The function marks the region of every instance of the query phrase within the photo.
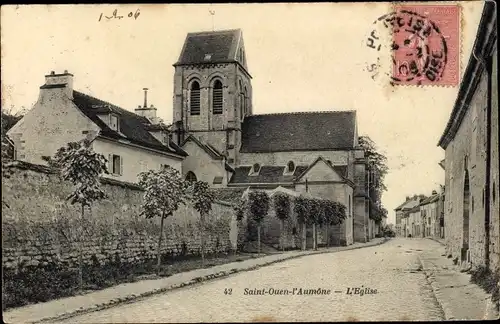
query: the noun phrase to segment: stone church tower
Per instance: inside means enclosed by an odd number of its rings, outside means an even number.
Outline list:
[[[241,125],[246,116],[252,115],[252,95],[251,76],[248,71],[242,34],[241,29],[231,30],[194,33],[188,33],[178,60],[175,64],[173,108],[173,139],[178,145],[182,145],[188,135],[192,135],[216,149],[225,156],[229,165],[234,166],[239,162],[239,151],[241,144]]]

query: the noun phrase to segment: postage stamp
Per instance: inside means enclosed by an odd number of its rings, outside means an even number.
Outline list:
[[[379,18],[374,22],[376,28],[371,31],[366,40],[366,46],[379,52],[383,48],[391,53],[391,62],[384,72],[389,75],[392,84],[400,85],[445,86],[455,86],[459,85],[460,71],[460,5],[394,5],[392,12]],[[383,44],[379,34],[385,32],[390,34],[389,44]],[[380,60],[377,56],[377,63],[372,64],[370,70],[380,68]]]

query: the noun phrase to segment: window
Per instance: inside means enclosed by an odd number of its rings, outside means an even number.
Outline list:
[[[190,107],[191,115],[200,115],[200,87],[199,82],[195,81],[191,83],[190,100]]]
[[[239,97],[240,115],[240,119],[243,120],[245,115],[244,106],[244,97],[242,83],[240,79],[239,84]]]
[[[293,161],[289,161],[287,165],[287,172],[292,173],[295,171],[295,165]]]
[[[259,163],[255,163],[253,166],[253,173],[259,173],[261,167]]]
[[[348,209],[348,217],[352,216],[351,215],[351,197],[349,194]]]
[[[196,176],[193,172],[189,171],[186,175],[185,180],[189,182],[195,182],[197,181],[197,177]]]
[[[205,54],[204,60],[207,61],[211,60],[212,54]]]
[[[222,114],[223,112],[223,90],[222,83],[219,79],[214,82],[213,90],[212,101],[213,114]]]
[[[110,114],[110,128],[116,131],[119,131],[119,121],[118,116],[112,114],[111,116]]]
[[[244,109],[245,115],[248,115],[249,109],[249,104],[248,91],[246,87],[245,86],[244,93]]]
[[[166,164],[160,164],[160,170],[165,170],[166,169],[168,165]]]
[[[109,160],[110,166],[109,168],[111,173],[115,175],[122,175],[123,173],[123,163],[122,158],[118,155],[111,154]]]

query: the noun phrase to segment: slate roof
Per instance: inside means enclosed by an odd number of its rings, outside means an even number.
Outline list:
[[[330,112],[315,112],[293,113],[258,115],[254,115],[246,117],[242,125],[242,144],[240,152],[247,153],[290,151],[340,150],[353,149],[356,129],[356,111],[332,111]]]
[[[120,139],[125,139],[135,144],[165,152],[175,154],[181,156],[187,156],[187,153],[174,143],[170,143],[170,147],[164,145],[146,130],[151,124],[147,118],[138,115],[107,102],[77,91],[73,91],[73,101],[78,108],[90,119],[101,128],[100,134],[105,137],[117,140]],[[98,113],[104,112],[112,112],[116,113],[119,119],[120,133],[112,129],[98,117]]]
[[[236,183],[240,184],[245,183],[274,183],[293,182],[295,178],[302,174],[309,166],[296,166],[295,172],[291,175],[283,175],[285,170],[285,166],[262,166],[258,175],[249,176],[249,173],[252,167],[250,166],[241,166],[235,168],[235,171],[232,176],[229,183]]]
[[[439,194],[434,194],[436,195],[433,195],[423,200],[420,204],[421,205],[425,205],[438,201],[440,196]]]
[[[232,61],[236,62],[235,57],[237,43],[240,36],[241,30],[237,29],[232,30],[214,31],[206,32],[188,33],[178,60],[174,65],[209,63],[219,63]],[[210,60],[205,60],[205,54],[211,54]]]

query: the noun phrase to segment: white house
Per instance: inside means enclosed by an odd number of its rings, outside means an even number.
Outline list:
[[[143,107],[139,106],[133,113],[112,104],[77,91],[73,90],[73,75],[66,71],[61,74],[52,73],[45,76],[45,84],[41,86],[38,100],[30,111],[15,125],[7,133],[14,144],[16,153],[16,159],[36,164],[47,164],[47,158],[53,156],[56,151],[70,142],[76,142],[87,138],[91,140],[95,151],[102,154],[109,160],[109,177],[128,182],[137,182],[138,173],[152,169],[159,169],[165,165],[169,165],[181,172],[182,162],[188,154],[171,140],[166,126],[160,122],[156,115],[156,110],[153,106],[147,107],[147,96]]]

